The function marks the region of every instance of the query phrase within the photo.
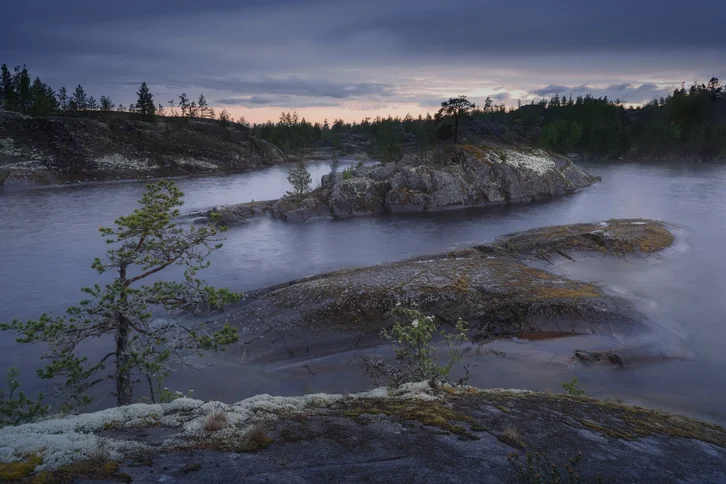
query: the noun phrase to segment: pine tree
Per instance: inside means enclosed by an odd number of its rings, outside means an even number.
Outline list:
[[[204,95],[200,95],[197,106],[198,108],[199,113],[199,117],[204,118],[208,116],[208,105],[206,99]]]
[[[19,67],[15,67],[15,73],[13,77],[14,90],[16,94],[14,109],[23,112],[29,112],[32,107],[32,98],[31,79],[27,67],[23,65],[22,69]]]
[[[108,112],[112,111],[115,106],[110,97],[108,97],[104,95],[102,95],[100,99],[100,110],[103,112]]]
[[[221,125],[225,126],[229,125],[231,118],[229,112],[225,109],[224,109],[220,112],[219,116],[219,120]]]
[[[48,116],[52,112],[58,109],[58,103],[54,91],[47,85],[42,82],[40,78],[36,78],[31,86],[32,100],[31,112],[36,115],[41,116]]]
[[[9,110],[14,109],[15,96],[16,98],[13,82],[13,77],[7,65],[3,64],[0,68],[0,87],[2,94],[0,102],[5,109]]]
[[[37,373],[44,379],[65,377],[65,385],[62,390],[66,403],[89,404],[88,390],[105,381],[114,381],[117,405],[133,404],[133,378],[140,376],[146,378],[151,388],[190,356],[220,349],[238,340],[236,330],[226,324],[216,332],[205,332],[203,325],[175,319],[175,315],[207,313],[239,300],[240,296],[225,289],[215,289],[197,277],[197,272],[209,266],[208,256],[221,246],[217,231],[213,226],[183,228],[171,222],[179,215],[183,195],[172,181],[165,180],[147,185],[147,191],[139,201],[140,206],[129,215],[118,217],[113,228],[100,228],[101,234],[111,246],[104,259],[96,258],[91,267],[101,275],[115,275],[112,282],[82,289],[87,298],[61,316],[42,315],[36,320],[0,324],[0,329],[15,332],[20,343],[43,342],[47,349],[44,357],[51,363]],[[94,338],[98,345],[108,342],[113,335],[114,347],[96,363],[90,363],[77,352],[78,346]],[[150,277],[173,265],[184,267],[184,275],[181,281],[156,280],[142,286]],[[151,307],[164,309],[167,313],[163,320],[154,320]],[[113,361],[112,369],[105,369]]]
[[[136,112],[140,114],[145,118],[147,118],[156,115],[156,106],[153,100],[153,96],[150,92],[145,82],[142,82],[142,85],[137,93],[138,99],[136,103]]]
[[[186,93],[182,93],[179,97],[179,107],[181,111],[181,116],[184,117],[191,117],[189,100],[188,99]]]
[[[469,116],[471,112],[476,106],[467,99],[466,96],[461,96],[457,98],[451,98],[447,101],[442,102],[440,110],[437,114],[440,118],[449,117],[454,118],[454,144],[458,144],[458,137],[460,121],[463,118]]]
[[[88,109],[88,98],[82,86],[80,84],[76,87],[69,103],[69,109],[75,111],[84,111]]]
[[[88,110],[92,111],[96,111],[99,110],[99,105],[98,103],[92,95],[88,99]]]
[[[58,98],[59,108],[62,110],[67,110],[68,108],[68,96],[67,91],[65,87],[61,87],[59,90],[58,94]]]
[[[306,168],[303,162],[301,162],[294,168],[290,169],[287,179],[291,184],[295,194],[301,195],[307,192],[312,181],[311,175]]]

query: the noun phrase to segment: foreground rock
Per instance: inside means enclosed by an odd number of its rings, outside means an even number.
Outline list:
[[[52,116],[48,120],[0,110],[0,182],[6,177],[5,185],[28,183],[57,183],[98,180],[127,179],[246,171],[285,162],[285,155],[272,144],[254,137],[247,128],[236,124],[224,126],[213,120],[160,117],[148,122],[127,113],[84,113],[80,115]]]
[[[244,304],[227,318],[240,329],[246,360],[253,361],[317,355],[352,349],[378,340],[380,330],[391,326],[396,319],[396,306],[416,307],[424,313],[453,324],[460,317],[470,324],[474,338],[478,340],[527,333],[613,335],[635,335],[649,330],[645,320],[628,301],[605,294],[597,285],[574,281],[528,265],[520,259],[536,257],[547,258],[556,253],[571,257],[566,251],[620,254],[647,252],[668,247],[674,239],[665,226],[657,222],[638,220],[613,220],[605,223],[545,228],[501,238],[493,244],[400,262],[334,272],[310,277],[250,293]],[[592,240],[608,240],[604,246]]]
[[[425,384],[410,384],[393,391],[382,389],[347,396],[323,394],[286,398],[261,395],[232,405],[184,399],[161,405],[134,405],[107,411],[0,430],[0,461],[16,464],[0,464],[0,477],[11,471],[28,482],[41,475],[45,482],[118,482],[151,483],[162,482],[476,482],[519,483],[517,459],[526,462],[526,452],[546,452],[547,460],[533,474],[556,470],[566,482],[567,461],[581,453],[581,463],[575,468],[582,482],[724,482],[726,478],[726,429],[689,418],[618,403],[597,401],[589,398],[527,392],[444,387],[435,391]]]
[[[421,212],[520,203],[571,193],[594,183],[598,179],[585,173],[565,157],[544,151],[528,148],[517,148],[490,144],[473,146],[448,146],[441,152],[421,156],[408,154],[400,162],[381,164],[371,167],[362,166],[322,177],[322,187],[307,195],[287,197],[280,200],[280,206],[270,212],[276,217],[288,220],[305,220],[320,216],[344,217],[384,213]],[[235,206],[221,210],[235,212]]]

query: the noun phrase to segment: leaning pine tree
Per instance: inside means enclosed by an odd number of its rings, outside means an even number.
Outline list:
[[[89,298],[68,309],[66,315],[55,317],[45,314],[36,320],[0,324],[0,328],[18,333],[20,343],[45,342],[49,348],[43,357],[51,362],[37,373],[42,379],[65,378],[65,384],[62,388],[64,402],[69,405],[90,403],[88,391],[97,384],[111,380],[115,382],[115,393],[118,406],[133,403],[133,382],[136,377],[146,377],[153,394],[153,383],[180,365],[189,364],[189,357],[220,349],[238,340],[237,331],[227,324],[213,332],[207,331],[202,322],[186,323],[175,317],[182,314],[203,315],[240,299],[240,295],[225,289],[214,288],[196,277],[198,270],[208,267],[210,253],[221,246],[217,231],[213,226],[183,228],[171,222],[179,213],[183,194],[172,181],[160,181],[148,185],[147,190],[139,201],[140,206],[129,215],[118,217],[113,228],[100,228],[101,234],[112,247],[104,259],[96,258],[91,267],[100,274],[114,273],[114,280],[106,285],[82,288]],[[79,345],[112,334],[115,343],[108,353],[92,364],[78,352]],[[150,277],[174,265],[185,269],[180,281],[157,281],[144,284]],[[165,318],[152,318],[152,310],[165,309]]]

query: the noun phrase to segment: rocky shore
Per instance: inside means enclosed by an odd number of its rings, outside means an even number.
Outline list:
[[[189,483],[256,482],[487,482],[496,483],[541,482],[536,476],[555,472],[567,483],[567,466],[578,460],[574,470],[582,482],[654,483],[675,482],[723,482],[726,477],[726,429],[693,419],[619,403],[572,396],[512,390],[481,390],[470,387],[431,387],[425,382],[390,390],[382,388],[359,394],[343,395],[318,394],[284,398],[260,395],[231,405],[183,398],[161,405],[136,404],[95,413],[0,429],[0,478],[5,482]]]
[[[407,154],[401,161],[371,166],[361,166],[323,176],[320,188],[306,194],[288,196],[279,200],[241,204],[218,209],[223,224],[230,225],[244,223],[254,216],[269,214],[276,218],[291,221],[303,221],[317,217],[345,217],[386,213],[421,212],[510,204],[537,200],[570,193],[590,185],[599,179],[582,171],[567,158],[541,150],[492,144],[449,146],[439,152],[423,155]]]
[[[162,117],[147,121],[129,113],[85,113],[77,115],[52,116],[48,119],[0,110],[0,185],[43,184],[146,178],[247,171],[286,162],[286,156],[274,145],[254,137],[246,127],[235,124],[225,126],[214,120]]]

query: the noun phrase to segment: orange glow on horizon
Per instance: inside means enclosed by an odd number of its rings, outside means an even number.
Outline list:
[[[427,113],[435,114],[438,108],[424,108],[417,104],[397,104],[378,109],[366,109],[341,106],[294,108],[290,108],[282,106],[268,106],[257,108],[252,108],[236,106],[213,106],[218,115],[224,108],[228,111],[234,120],[238,120],[240,116],[244,116],[247,122],[251,124],[260,124],[269,121],[277,122],[282,112],[297,112],[300,121],[304,118],[311,123],[323,123],[327,118],[329,125],[333,123],[335,119],[342,119],[346,122],[359,122],[368,117],[374,120],[377,116],[386,117],[390,116],[404,118],[408,113],[415,118],[420,114],[425,117]]]

